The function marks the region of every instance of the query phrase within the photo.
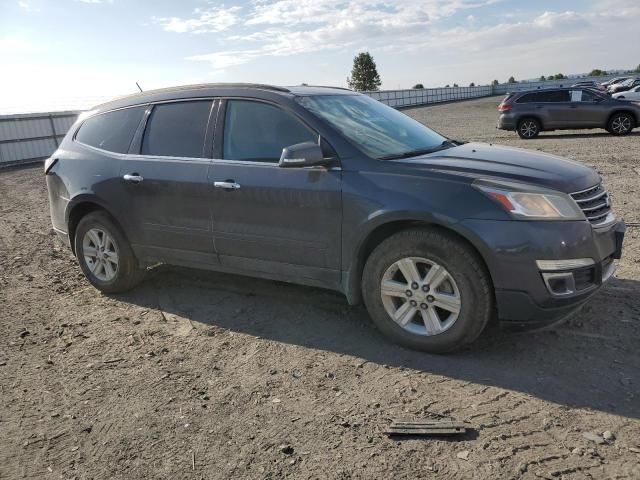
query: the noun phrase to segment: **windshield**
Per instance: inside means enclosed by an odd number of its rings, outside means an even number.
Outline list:
[[[298,97],[297,102],[322,119],[327,121],[366,154],[376,159],[387,159],[407,157],[431,152],[454,145],[445,138],[420,123],[392,108],[364,95],[321,95],[317,96]]]

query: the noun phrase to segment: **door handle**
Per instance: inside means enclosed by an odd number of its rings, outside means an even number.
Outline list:
[[[229,190],[235,190],[240,189],[241,185],[237,183],[232,180],[229,180],[225,181],[218,181],[214,182],[214,187],[219,188],[221,188]]]
[[[136,184],[141,182],[145,179],[144,178],[136,173],[132,173],[134,174],[127,174],[123,175],[123,179],[126,181],[131,182]]]

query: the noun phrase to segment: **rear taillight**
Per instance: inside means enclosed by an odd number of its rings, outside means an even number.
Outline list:
[[[498,109],[500,112],[504,112],[508,111],[512,109],[512,105],[508,104],[502,104],[502,103],[498,105]]]

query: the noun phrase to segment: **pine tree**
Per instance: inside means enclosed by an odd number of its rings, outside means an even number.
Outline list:
[[[381,80],[372,56],[368,52],[364,52],[357,55],[354,59],[351,75],[347,80],[349,87],[357,91],[371,91],[378,90],[381,85]]]

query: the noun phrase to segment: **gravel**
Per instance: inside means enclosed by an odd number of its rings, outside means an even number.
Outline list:
[[[566,324],[550,332],[509,336],[491,328],[470,348],[455,355],[437,356],[407,351],[390,344],[375,330],[362,307],[349,307],[342,296],[329,291],[228,275],[173,268],[158,268],[143,285],[127,295],[103,296],[86,283],[71,253],[52,236],[42,170],[39,166],[0,171],[0,427],[0,478],[150,479],[155,478],[340,478],[533,478],[639,478],[640,426],[640,352],[636,346],[640,333],[640,241],[637,228],[628,229],[624,255],[615,278]],[[620,139],[599,131],[545,133],[538,140],[522,141],[514,133],[495,130],[497,97],[405,111],[451,137],[532,148],[572,158],[598,170],[612,193],[615,210],[631,222],[640,222],[639,166],[640,133]],[[395,440],[382,433],[393,419],[429,419],[443,416],[470,423],[474,433],[458,440],[428,439]],[[584,437],[583,432],[615,432],[615,440],[599,444]]]

